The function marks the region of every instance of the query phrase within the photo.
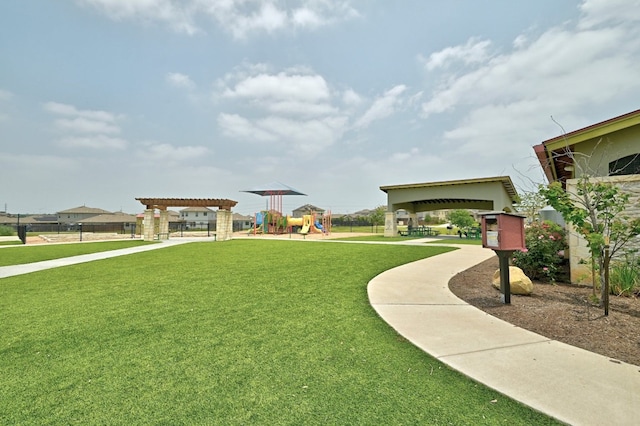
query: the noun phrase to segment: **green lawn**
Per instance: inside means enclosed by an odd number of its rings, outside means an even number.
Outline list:
[[[347,237],[334,239],[340,241],[355,241],[378,242],[399,242],[413,240],[411,239],[424,238],[422,237],[413,237],[415,236],[407,237],[396,236],[392,237],[386,237],[382,234],[376,234],[372,235],[361,236],[351,237]]]
[[[365,285],[375,275],[394,266],[450,250],[444,247],[329,243],[320,244],[291,241],[237,240],[223,243],[193,243],[0,280],[0,424],[151,424],[370,425],[552,424],[552,420],[452,371],[396,334],[369,306]]]
[[[375,235],[371,235],[352,237],[339,238],[335,240],[354,241],[381,242],[400,242],[423,238],[425,237],[414,236],[402,237],[404,236],[385,237],[381,234],[377,234]],[[460,238],[456,237],[448,237],[444,238],[434,237],[430,237],[433,239],[423,242],[426,244],[458,244],[481,245],[482,241],[479,239],[472,239]]]
[[[73,256],[100,252],[132,247],[154,243],[137,240],[125,241],[114,241],[87,243],[24,246],[4,248],[0,249],[0,266],[24,264]]]

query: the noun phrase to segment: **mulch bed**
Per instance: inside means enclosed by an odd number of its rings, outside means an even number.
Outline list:
[[[501,303],[499,291],[491,285],[493,274],[499,267],[497,256],[458,274],[450,280],[449,287],[454,294],[468,303],[496,317],[518,326],[552,339],[612,358],[613,361],[621,361],[640,366],[640,301],[638,297],[624,297],[610,296],[609,316],[604,316],[604,310],[591,302],[592,288],[562,283],[551,284],[534,281],[534,288],[531,296],[511,295],[511,305]]]

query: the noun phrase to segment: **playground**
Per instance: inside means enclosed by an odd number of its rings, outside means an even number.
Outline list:
[[[285,234],[299,234],[305,236],[311,234],[329,235],[331,231],[331,211],[321,214],[311,211],[301,217],[295,217],[283,214],[283,196],[290,195],[306,196],[307,195],[287,185],[278,182],[274,182],[263,187],[254,188],[243,192],[252,193],[264,197],[269,197],[268,208],[269,209],[255,213],[253,224],[247,235],[270,234],[276,235]]]
[[[304,215],[300,218],[287,215],[286,216],[279,212],[271,210],[272,211],[265,211],[257,212],[254,217],[254,226],[247,232],[254,235],[261,234],[288,234],[297,233],[302,235],[315,234],[329,235],[331,227],[331,218],[330,214],[324,214],[319,217],[314,213]]]

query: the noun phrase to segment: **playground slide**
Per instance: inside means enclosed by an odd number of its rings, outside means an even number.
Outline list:
[[[305,215],[304,214],[303,219],[302,227],[299,232],[302,234],[308,234],[310,230],[312,223],[311,216],[309,215]]]

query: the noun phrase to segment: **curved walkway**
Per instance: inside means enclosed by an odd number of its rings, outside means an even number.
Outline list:
[[[449,291],[448,282],[457,273],[467,269],[495,255],[493,251],[476,246],[465,245],[454,251],[401,266],[378,275],[367,285],[370,302],[379,315],[400,334],[429,354],[471,378],[561,421],[576,425],[637,425],[640,418],[640,367],[624,363],[546,338],[493,317],[459,299]]]

